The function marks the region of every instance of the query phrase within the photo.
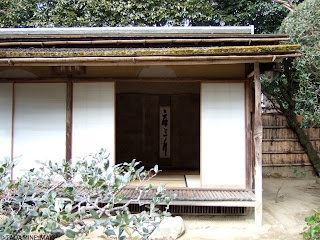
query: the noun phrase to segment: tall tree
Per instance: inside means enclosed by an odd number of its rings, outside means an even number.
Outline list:
[[[129,25],[138,26],[149,26],[156,25],[158,26],[171,25],[179,26],[188,24],[196,26],[203,25],[247,25],[252,24],[257,27],[257,32],[272,32],[276,31],[287,14],[288,10],[282,6],[274,3],[269,0],[239,0],[235,1],[213,0],[174,0],[170,1],[164,0],[9,0],[3,0],[2,7],[0,11],[0,27],[53,27],[90,26],[125,26]]]
[[[280,32],[288,34],[291,39],[291,43],[297,44],[301,44],[301,48],[300,52],[302,56],[293,60],[287,60],[283,62],[281,75],[272,82],[264,82],[262,90],[276,109],[283,113],[287,120],[289,125],[297,135],[300,143],[305,150],[318,175],[320,176],[320,158],[308,137],[302,127],[320,126],[320,46],[320,1],[316,0],[306,0],[293,9],[293,10],[283,22],[281,28]],[[303,117],[302,123],[298,121],[299,115]]]
[[[257,33],[271,33],[276,32],[279,28],[283,20],[287,15],[289,11],[283,6],[278,4],[274,4],[273,1],[263,0],[246,0],[234,1],[216,0],[216,10],[222,21],[223,21],[228,25],[248,25],[250,24],[255,25]]]

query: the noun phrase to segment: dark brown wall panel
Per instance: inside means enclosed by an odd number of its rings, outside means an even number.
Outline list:
[[[198,170],[200,163],[199,159],[200,155],[200,140],[199,136],[200,130],[200,95],[188,93],[184,94],[173,94],[169,95],[163,94],[152,94],[122,93],[117,95],[116,102],[116,150],[117,162],[131,161],[134,158],[142,162],[145,167],[152,167],[157,163],[161,169],[182,170]],[[171,155],[170,159],[159,159],[159,105],[170,105],[171,109]]]

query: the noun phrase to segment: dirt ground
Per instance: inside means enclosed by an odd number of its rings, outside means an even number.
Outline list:
[[[257,239],[287,239],[293,240],[296,239],[302,239],[301,233],[306,225],[304,218],[313,214],[313,209],[320,208],[320,186],[315,180],[293,179],[269,178],[265,178],[263,182],[263,225],[260,227],[256,227],[254,221],[254,215],[233,217],[229,216],[224,217],[218,216],[187,216],[183,217],[186,229],[185,234],[178,240],[197,239],[201,240],[208,239],[234,239],[238,240]],[[279,192],[278,196],[282,196],[279,202],[275,204],[275,199],[276,193],[283,182],[283,186]]]

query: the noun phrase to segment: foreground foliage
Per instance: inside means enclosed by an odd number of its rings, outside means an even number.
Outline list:
[[[134,160],[130,163],[124,163],[111,167],[103,149],[100,153],[89,156],[74,163],[63,161],[62,165],[53,162],[43,163],[40,169],[31,169],[21,177],[14,181],[10,179],[11,171],[16,163],[7,159],[0,164],[0,179],[2,183],[0,187],[1,198],[0,207],[0,212],[8,217],[0,225],[0,236],[11,236],[16,237],[29,235],[33,232],[38,232],[42,234],[65,234],[71,238],[81,239],[87,234],[95,230],[99,226],[103,227],[106,235],[116,235],[118,239],[123,239],[134,232],[146,239],[165,216],[170,215],[167,211],[160,212],[156,205],[163,201],[167,206],[167,210],[171,199],[163,193],[164,187],[158,187],[156,194],[148,206],[148,210],[138,214],[132,215],[128,209],[130,203],[140,204],[141,195],[149,191],[153,187],[152,183],[146,187],[146,182],[158,173],[158,167],[145,171],[143,167],[137,168],[139,163]],[[137,193],[135,198],[130,200],[124,205],[119,204],[125,197],[120,191],[135,179],[140,183],[135,189]],[[94,221],[85,220],[92,217]]]
[[[304,232],[302,234],[303,238],[306,239],[312,239],[317,240],[315,239],[320,239],[320,208],[314,210],[314,214],[312,216],[305,218],[305,220],[308,226],[304,228]]]

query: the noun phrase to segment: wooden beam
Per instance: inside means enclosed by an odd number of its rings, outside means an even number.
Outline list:
[[[202,39],[195,38],[165,39],[126,39],[96,40],[71,40],[65,41],[67,40],[59,41],[32,41],[24,42],[26,41],[10,42],[1,42],[0,45],[1,47],[16,46],[46,46],[67,45],[88,45],[123,44],[173,44],[177,43],[178,44],[182,43],[182,44],[186,43],[190,44],[191,43],[214,43],[229,42],[251,43],[249,42],[255,43],[264,42],[262,43],[269,42],[290,41],[290,38],[286,37],[278,38],[255,38],[254,36],[251,38],[218,38],[210,39],[212,38],[206,39],[202,38]]]
[[[312,163],[306,163],[302,162],[304,163],[291,163],[277,164],[279,163],[271,164],[263,164],[263,167],[283,167],[298,166],[302,167],[307,166],[312,166]]]
[[[250,78],[254,77],[254,71],[253,71],[247,75],[247,78]]]
[[[239,78],[238,77],[236,81],[235,78],[226,79],[222,79],[196,78],[198,79],[190,78],[133,78],[135,77],[127,78],[118,78],[112,77],[114,78],[102,77],[99,78],[95,77],[89,78],[79,77],[77,78],[73,77],[72,80],[73,83],[80,82],[115,82],[113,81],[122,82],[128,82],[132,81],[137,82],[204,82],[227,83],[240,83],[248,81],[245,79]],[[14,82],[19,83],[67,83],[69,80],[69,78],[62,77],[60,78],[55,77],[51,78],[42,78],[37,79],[29,79],[25,78],[17,79],[11,80],[13,79],[0,79],[0,83],[10,83]]]
[[[73,95],[73,85],[72,81],[68,81],[67,83],[66,94],[66,161],[70,161],[72,157],[72,117]]]
[[[107,39],[122,39],[143,38],[149,39],[160,38],[184,38],[182,39],[191,38],[207,38],[211,39],[218,38],[246,38],[250,39],[255,38],[288,38],[288,35],[284,34],[240,34],[242,33],[237,34],[233,33],[234,34],[227,34],[229,33],[224,34],[200,33],[195,34],[189,33],[180,33],[164,34],[158,33],[150,34],[146,35],[146,34],[131,33],[126,36],[122,36],[118,34],[108,34],[106,37],[106,34],[75,34],[69,35],[71,34],[51,35],[44,34],[30,35],[19,35],[15,34],[9,35],[0,35],[0,39],[11,40],[14,38],[19,39],[39,39],[44,40],[52,39],[56,40],[63,39],[90,39],[88,40],[100,38]]]
[[[261,87],[260,74],[259,63],[254,63],[254,75],[255,97],[255,103],[254,136],[255,158],[255,196],[256,201],[255,210],[255,220],[256,226],[262,226],[262,130],[263,132],[262,124],[261,101]]]

